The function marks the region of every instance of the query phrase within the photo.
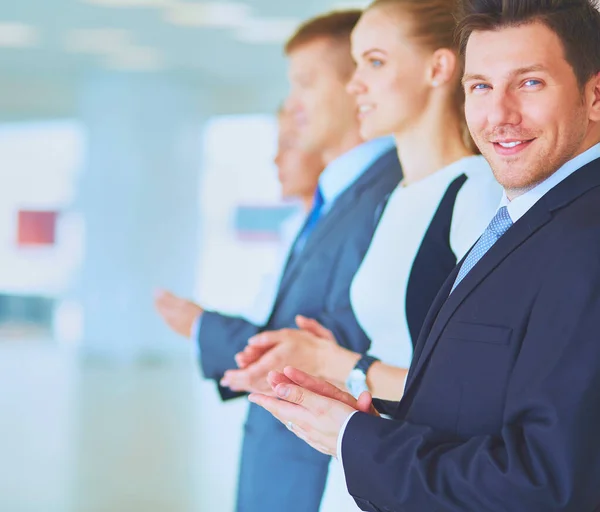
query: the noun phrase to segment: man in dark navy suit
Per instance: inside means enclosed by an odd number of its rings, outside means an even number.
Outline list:
[[[399,404],[374,400],[365,392],[356,402],[341,390],[291,368],[270,375],[270,382],[280,399],[254,394],[250,400],[263,406],[315,449],[338,456],[343,465],[349,492],[364,511],[451,512],[592,512],[600,509],[600,14],[592,0],[465,0],[459,29],[465,61],[466,114],[471,132],[506,193],[491,225],[445,283],[431,309],[418,342],[403,399]],[[393,419],[381,418],[373,406]]]

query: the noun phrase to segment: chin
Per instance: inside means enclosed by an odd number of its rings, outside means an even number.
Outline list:
[[[537,179],[529,173],[525,166],[519,166],[519,168],[515,168],[507,169],[506,166],[499,168],[492,165],[492,170],[496,180],[511,197],[511,199],[530,190],[540,183],[544,179]]]
[[[360,132],[361,136],[364,140],[369,140],[384,136],[389,134],[392,132],[378,129],[377,127],[367,126],[361,126]]]

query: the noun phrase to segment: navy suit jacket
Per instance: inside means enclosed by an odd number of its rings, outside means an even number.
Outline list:
[[[363,510],[421,512],[592,512],[600,509],[600,160],[595,160],[573,174],[550,191],[505,233],[449,296],[459,268],[450,275],[431,308],[419,339],[402,401],[393,408],[389,402],[377,404],[393,414],[394,422],[357,412],[351,419],[343,437],[342,454],[349,491]]]
[[[371,343],[357,322],[351,307],[349,290],[354,275],[358,269],[370,244],[377,223],[375,216],[382,211],[378,207],[384,199],[397,185],[402,176],[395,148],[381,156],[347,189],[337,199],[309,236],[301,253],[291,261],[284,273],[270,319],[265,326],[257,326],[242,318],[227,316],[214,312],[207,312],[203,315],[199,336],[201,352],[200,362],[205,377],[219,381],[226,370],[237,367],[233,356],[246,346],[249,338],[261,331],[295,327],[295,317],[299,314],[315,318],[334,333],[339,343],[356,351],[365,352]],[[238,511],[275,512],[310,512],[318,509],[326,479],[329,458],[311,449],[264,410],[251,403],[245,431],[238,496]],[[228,399],[239,395],[220,387],[222,399]]]

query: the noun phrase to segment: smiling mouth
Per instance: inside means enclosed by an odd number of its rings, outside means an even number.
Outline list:
[[[516,141],[514,142],[507,142],[509,143],[502,142],[498,142],[499,145],[505,148],[513,148],[519,145],[523,144],[524,141]]]
[[[370,105],[359,105],[358,108],[358,115],[359,119],[361,119],[365,117],[371,113],[375,108],[374,106]]]
[[[499,155],[506,156],[510,156],[515,155],[519,153],[529,146],[535,139],[528,140],[514,140],[492,141],[491,142],[495,150]]]

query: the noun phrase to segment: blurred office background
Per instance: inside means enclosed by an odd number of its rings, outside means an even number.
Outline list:
[[[275,257],[278,224],[293,205],[281,204],[273,159],[276,132],[273,114],[287,92],[282,44],[302,19],[333,8],[363,6],[367,3],[330,0],[245,0],[240,2],[176,0],[0,0],[0,510],[8,512],[146,512],[229,511],[233,508],[240,433],[245,410],[244,400],[222,406],[212,385],[198,377],[194,344],[171,334],[153,311],[153,292],[158,286],[233,313],[247,308]]]

